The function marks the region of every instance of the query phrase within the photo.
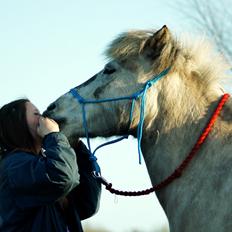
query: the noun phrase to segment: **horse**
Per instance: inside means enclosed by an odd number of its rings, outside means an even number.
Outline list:
[[[209,122],[224,94],[222,86],[223,80],[230,77],[229,67],[223,57],[206,38],[183,38],[175,36],[166,25],[158,30],[134,30],[123,32],[110,42],[105,52],[108,61],[104,68],[90,79],[78,86],[73,88],[81,99],[77,100],[70,91],[61,96],[47,107],[45,114],[58,122],[62,131],[66,134],[69,139],[86,136],[85,128],[81,122],[85,111],[84,121],[88,126],[88,134],[90,138],[98,136],[106,137],[117,136],[127,134],[140,138],[140,144],[142,153],[152,185],[155,186],[167,178],[186,158]],[[157,197],[167,216],[171,232],[225,232],[232,231],[232,106],[232,100],[228,97],[216,118],[207,136],[186,168],[172,181],[162,188],[156,190]],[[91,99],[95,101],[83,105],[82,99]],[[150,82],[156,78],[156,82]]]

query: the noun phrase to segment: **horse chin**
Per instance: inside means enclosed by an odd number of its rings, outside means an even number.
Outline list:
[[[87,137],[82,134],[79,134],[74,131],[65,129],[64,129],[60,131],[63,133],[64,133],[68,140],[71,146],[74,147],[76,146],[80,138],[82,138]],[[90,138],[95,138],[99,136],[93,133],[89,133],[88,136]]]
[[[77,135],[73,134],[69,136],[67,136],[67,138],[69,142],[72,147],[76,147],[77,144],[79,140],[79,137]]]

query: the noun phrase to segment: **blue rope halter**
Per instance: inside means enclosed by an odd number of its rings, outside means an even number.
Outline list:
[[[141,101],[140,116],[139,123],[137,129],[138,150],[139,158],[139,164],[141,164],[141,153],[142,155],[141,146],[141,142],[143,130],[144,116],[145,111],[146,95],[148,89],[155,83],[163,77],[169,72],[170,68],[168,68],[164,70],[159,74],[155,76],[150,80],[146,82],[142,90],[139,91],[131,95],[127,96],[113,98],[101,99],[97,100],[91,99],[85,99],[81,96],[80,95],[75,88],[71,89],[70,92],[77,100],[82,106],[82,110],[83,124],[85,131],[85,135],[87,140],[88,148],[91,154],[90,159],[93,164],[96,159],[95,154],[98,149],[102,147],[122,140],[126,138],[130,135],[124,135],[119,138],[110,141],[102,144],[97,147],[92,154],[91,148],[90,141],[88,133],[88,129],[86,117],[85,104],[95,103],[99,103],[115,101],[126,100],[132,100],[132,103],[130,113],[129,124],[129,128],[132,121],[135,102],[137,99],[141,97]],[[99,167],[94,167],[94,170],[98,173],[100,173]]]

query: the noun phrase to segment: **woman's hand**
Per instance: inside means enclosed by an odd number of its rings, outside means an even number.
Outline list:
[[[37,128],[37,132],[42,138],[46,135],[53,132],[57,132],[61,131],[59,129],[59,125],[52,119],[46,117],[42,117],[42,115],[39,119],[39,124]]]

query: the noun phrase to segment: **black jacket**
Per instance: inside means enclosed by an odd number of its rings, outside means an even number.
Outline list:
[[[91,164],[89,160],[89,152],[85,145],[80,141],[74,151],[70,146],[68,140],[61,132],[57,133],[52,133],[46,136],[43,141],[43,147],[45,150],[42,155],[36,155],[22,151],[18,151],[7,154],[0,162],[0,232],[67,232],[68,229],[71,232],[82,232],[81,220],[90,217],[97,211],[99,204],[101,189],[101,185],[91,174]],[[64,211],[60,203],[60,199],[64,198],[68,199],[68,205]]]

